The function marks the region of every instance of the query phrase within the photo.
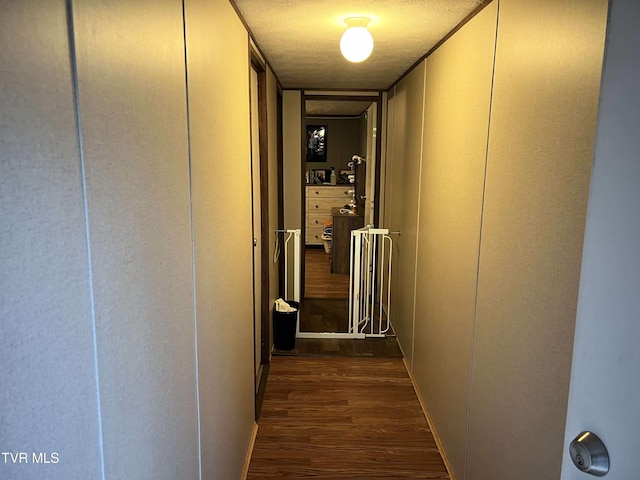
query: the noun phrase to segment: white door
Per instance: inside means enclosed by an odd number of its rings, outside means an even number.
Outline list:
[[[261,297],[262,293],[261,276],[261,232],[260,175],[259,120],[258,83],[258,74],[252,66],[250,74],[250,99],[251,125],[252,179],[253,217],[253,225],[254,247],[253,251],[254,273],[254,351],[256,382],[256,392],[260,383],[261,368]]]
[[[595,153],[587,218],[565,438],[562,473],[562,480],[584,480],[595,477],[576,469],[569,456],[569,442],[583,431],[593,431],[604,443],[610,456],[610,469],[605,478],[613,480],[640,479],[638,440],[640,433],[640,124],[640,30],[637,26],[640,16],[640,4],[634,0],[612,0],[600,100]]]

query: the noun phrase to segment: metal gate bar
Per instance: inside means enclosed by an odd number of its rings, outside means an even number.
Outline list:
[[[349,307],[348,329],[344,332],[308,332],[300,331],[299,315],[296,330],[296,338],[315,338],[362,339],[368,337],[384,337],[390,328],[390,301],[391,265],[393,245],[388,229],[368,227],[351,231],[350,258]],[[284,248],[285,268],[285,296],[289,298],[290,281],[290,262],[293,261],[292,275],[293,279],[293,300],[300,302],[301,248],[301,230],[281,230],[277,232],[285,234]],[[289,244],[293,242],[293,249]]]
[[[351,232],[351,251],[349,305],[349,321],[350,333],[361,336],[372,337],[384,337],[390,326],[390,294],[391,266],[393,242],[387,229],[373,228],[369,226]]]
[[[300,280],[301,270],[300,249],[301,229],[296,229],[284,230],[280,229],[276,231],[276,243],[273,262],[276,263],[281,253],[279,237],[277,235],[283,232],[284,236],[284,291],[281,297],[300,302]],[[293,295],[289,296],[289,265],[291,254],[293,256]],[[289,244],[293,240],[293,253],[288,252],[290,249]]]

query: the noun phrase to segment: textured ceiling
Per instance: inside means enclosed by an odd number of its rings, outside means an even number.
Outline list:
[[[369,101],[345,101],[323,100],[306,100],[305,105],[305,111],[307,116],[358,116],[363,114],[372,103]]]
[[[487,2],[483,0],[349,0],[232,0],[250,29],[257,44],[268,60],[284,88],[361,90],[366,89],[385,90],[478,6]],[[354,64],[343,58],[339,49],[340,38],[346,27],[343,19],[352,16],[365,16],[371,18],[369,29],[374,39],[374,49],[372,55],[362,63]]]

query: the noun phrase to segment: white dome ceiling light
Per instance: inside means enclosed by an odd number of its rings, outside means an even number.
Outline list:
[[[355,63],[362,62],[370,56],[374,46],[373,37],[366,27],[371,20],[365,17],[351,17],[344,20],[348,27],[341,37],[340,44],[340,48],[343,55],[347,60]]]

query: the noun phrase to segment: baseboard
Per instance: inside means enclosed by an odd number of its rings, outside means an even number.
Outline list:
[[[248,473],[251,459],[256,438],[258,431],[258,424],[254,422],[254,425],[250,440],[246,457],[245,462],[242,473],[241,480],[246,480]]]
[[[403,362],[407,371],[419,402],[435,441],[438,450],[442,458],[450,478],[450,480],[455,480],[453,470],[447,457],[440,439],[435,429],[420,391],[418,387],[412,372],[407,362],[406,357],[404,357]]]
[[[256,422],[259,420],[266,390],[266,386],[269,374],[270,364],[265,364],[260,366],[262,373],[260,377],[260,382],[256,393],[255,406],[255,418]]]

